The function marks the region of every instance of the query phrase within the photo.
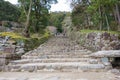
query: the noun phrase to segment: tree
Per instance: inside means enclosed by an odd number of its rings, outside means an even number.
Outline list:
[[[54,26],[58,29],[56,30],[61,33],[62,31],[62,23],[66,15],[66,13],[64,12],[52,12],[51,14],[50,12],[49,25]]]
[[[90,23],[89,19],[90,21],[89,13],[86,12],[86,10],[89,5],[89,0],[72,0],[72,3],[71,3],[74,8],[73,7],[72,16],[72,21],[74,25],[75,25],[77,29],[82,29],[89,28],[90,24]]]
[[[21,2],[21,7],[26,18],[25,25],[24,33],[22,34],[26,37],[27,37],[31,36],[29,34],[29,24],[30,16],[32,8],[32,4],[33,4],[32,0],[19,0],[20,4]]]
[[[79,26],[81,29],[80,25],[84,26],[84,29],[93,29],[106,30],[110,31],[108,30],[118,30],[119,27],[117,29],[117,25],[118,26],[120,26],[120,5],[117,4],[120,4],[120,1],[118,0],[72,0],[72,3],[71,3],[73,7],[72,15],[72,19],[75,26]],[[87,24],[87,25],[84,24],[88,23]],[[77,14],[77,18],[76,16]],[[87,26],[89,27],[86,27]]]
[[[21,6],[22,15],[20,16],[22,17],[21,20],[22,18],[24,22],[25,20],[25,27],[23,35],[26,37],[30,37],[29,28],[30,30],[30,19],[32,11],[34,13],[36,13],[34,15],[36,16],[33,18],[36,18],[36,20],[39,20],[41,15],[40,14],[42,13],[42,9],[40,9],[44,7],[44,9],[49,9],[50,8],[50,4],[55,3],[58,1],[56,0],[19,0],[19,2]],[[38,26],[38,21],[37,24]]]
[[[7,21],[5,20],[10,21],[18,21],[18,19],[20,16],[20,12],[18,7],[6,1],[2,0],[0,0],[0,21]]]

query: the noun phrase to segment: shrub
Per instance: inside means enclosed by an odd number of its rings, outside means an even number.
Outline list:
[[[39,38],[40,37],[34,38],[29,38],[25,40],[25,45],[26,51],[32,50],[36,48],[41,44],[42,44],[48,40],[50,36],[49,32],[47,30],[44,34],[44,35]]]

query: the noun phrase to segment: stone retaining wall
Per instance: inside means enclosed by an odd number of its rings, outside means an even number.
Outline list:
[[[16,60],[21,59],[21,56],[16,54],[1,54],[0,57],[0,71],[4,71],[6,65],[12,60]]]
[[[95,32],[87,34],[82,34],[79,32],[74,32],[76,33],[72,33],[71,38],[72,39],[76,41],[76,42],[89,49],[94,51],[107,50],[120,50],[120,42],[119,35],[107,33],[108,32],[100,33],[95,33]]]
[[[4,69],[5,68],[5,64],[6,66],[9,62],[9,61],[13,60],[20,59],[20,56],[25,52],[24,49],[24,44],[16,41],[7,36],[4,37],[0,36],[0,71]]]
[[[91,33],[86,36],[85,45],[87,47],[91,47],[98,51],[99,50],[119,50],[120,48],[120,41],[118,35],[108,33],[104,32],[106,33]]]

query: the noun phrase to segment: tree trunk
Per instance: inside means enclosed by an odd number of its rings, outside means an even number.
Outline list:
[[[113,7],[113,12],[115,21],[117,22],[118,21],[117,18],[116,12],[115,8],[117,7]]]
[[[30,37],[29,30],[29,16],[27,16],[27,21],[26,19],[25,27],[23,35],[26,37]]]
[[[32,5],[32,0],[30,0],[29,11],[28,9],[28,14],[26,14],[26,16],[27,20],[26,18],[25,28],[23,34],[25,37],[30,37],[29,28],[30,27],[29,24],[31,11]]]
[[[120,32],[120,14],[118,4],[114,5],[116,6],[116,13],[118,21],[118,29]]]
[[[99,27],[100,32],[102,29],[102,20],[100,20]],[[99,7],[99,12],[101,18],[102,16],[101,7]]]
[[[110,29],[110,27],[107,15],[106,14],[105,12],[105,16],[107,27],[108,32]]]
[[[107,14],[106,13],[105,7],[103,7],[104,12],[103,10],[105,16],[105,20],[107,25],[107,29],[109,32],[110,28],[110,27]]]

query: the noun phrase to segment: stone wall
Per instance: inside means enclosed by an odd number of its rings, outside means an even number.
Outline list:
[[[0,57],[0,71],[4,71],[6,68],[7,70],[6,65],[12,60],[16,60],[21,59],[21,56],[16,54],[12,54],[6,53],[8,54],[1,54]]]
[[[13,53],[17,54],[21,54],[20,55],[24,53],[25,52],[24,49],[24,42],[22,40],[16,41],[7,36],[3,37],[0,36],[0,51],[1,55],[3,53],[8,53],[15,54]]]
[[[87,48],[94,51],[107,50],[120,50],[120,42],[119,35],[115,34],[111,34],[106,32],[102,33],[97,33],[93,32],[91,33],[85,34],[78,32],[74,32],[76,33],[71,33],[71,37],[70,38],[74,40],[78,43]]]
[[[91,47],[98,51],[99,50],[119,50],[120,48],[120,41],[118,35],[108,33],[104,32],[106,33],[91,33],[86,36],[85,45],[87,47]]]
[[[0,71],[3,70],[3,69],[5,66],[6,65],[10,62],[8,61],[19,59],[21,58],[21,55],[25,53],[24,47],[24,43],[21,41],[16,41],[7,36],[4,37],[0,36]]]
[[[41,44],[48,40],[48,38],[51,36],[49,35],[45,35],[39,39],[37,38],[31,38],[23,40],[18,39],[18,40],[11,39],[9,36],[4,36],[6,37],[0,36],[0,71],[5,69],[5,65],[6,65],[12,60],[22,59],[21,58],[21,57],[24,53],[25,55],[25,52],[32,50],[37,47]]]

